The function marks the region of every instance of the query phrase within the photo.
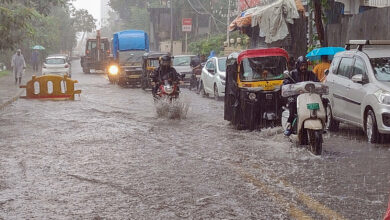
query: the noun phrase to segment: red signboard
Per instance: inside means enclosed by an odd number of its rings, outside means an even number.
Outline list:
[[[254,7],[258,5],[263,1],[259,0],[239,0],[239,6],[241,11],[243,11],[249,8],[250,8]]]
[[[182,31],[185,32],[191,32],[192,30],[192,18],[183,18],[182,21]]]

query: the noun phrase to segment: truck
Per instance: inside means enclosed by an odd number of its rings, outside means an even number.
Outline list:
[[[142,58],[145,52],[149,52],[149,40],[148,36],[146,32],[141,30],[125,30],[116,33],[113,35],[112,44],[113,58],[117,64],[119,71],[117,75],[117,81],[120,86],[135,85],[141,85],[142,75]]]
[[[102,38],[100,35],[100,30],[98,30],[97,33],[96,38],[91,38],[87,39],[85,49],[85,55],[80,57],[81,58],[80,62],[84,73],[90,73],[90,69],[106,71],[107,66],[109,62],[111,52],[110,48],[110,44],[108,38]]]

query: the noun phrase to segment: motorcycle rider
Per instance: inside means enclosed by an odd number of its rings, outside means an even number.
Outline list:
[[[283,85],[299,83],[299,82],[310,81],[319,82],[318,78],[317,77],[313,72],[308,70],[308,63],[307,59],[303,56],[300,56],[296,61],[295,69],[291,71],[291,75],[290,73],[291,78],[287,77],[288,78],[284,79]],[[284,133],[286,136],[290,136],[292,132],[293,128],[292,129],[292,124],[297,113],[297,104],[296,100],[297,96],[293,96],[288,98],[289,117],[287,121],[287,127]]]
[[[167,55],[163,55],[159,60],[159,67],[154,70],[151,74],[150,76],[152,80],[152,87],[153,85],[152,91],[153,97],[155,97],[157,92],[161,82],[162,83],[166,80],[172,81],[173,84],[178,83],[179,83],[181,75],[177,73],[177,71],[171,65],[171,56]]]
[[[191,78],[190,89],[195,88],[197,92],[199,89],[198,83],[199,84],[198,80],[196,76],[199,75],[200,77],[202,70],[200,58],[199,56],[196,56],[191,59],[190,65],[192,69],[192,74]]]

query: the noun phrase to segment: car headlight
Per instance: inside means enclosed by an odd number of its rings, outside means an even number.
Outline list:
[[[248,98],[250,98],[248,99],[252,101],[256,100],[256,96],[257,97],[255,93],[249,93]]]
[[[381,90],[379,90],[373,94],[377,97],[378,101],[382,104],[385,104],[390,105],[390,92],[385,91]]]
[[[119,69],[117,65],[112,65],[109,67],[109,71],[108,71],[110,75],[117,75],[119,71]]]

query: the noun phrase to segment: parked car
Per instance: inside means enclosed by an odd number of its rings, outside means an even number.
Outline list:
[[[58,55],[54,55],[52,56],[48,56],[45,60],[42,66],[42,75],[50,74],[61,75],[69,75],[67,76],[71,77],[71,67],[69,62],[66,56]]]
[[[183,78],[184,84],[185,86],[189,86],[192,75],[192,69],[190,65],[192,57],[195,57],[195,55],[176,55],[178,56],[174,56],[173,63],[173,65],[172,65],[181,76]]]
[[[329,87],[329,104],[327,108],[327,114],[328,118],[326,126],[329,130],[337,130],[340,122],[351,124],[363,128],[370,143],[376,143],[380,141],[382,134],[390,134],[390,47],[382,46],[369,46],[372,45],[390,45],[390,41],[384,41],[360,40],[358,41],[350,41],[347,45],[347,50],[336,54],[333,60],[325,82]],[[354,45],[358,47],[355,51],[348,48]]]
[[[226,67],[226,62],[227,58],[225,57],[211,57],[206,63],[203,69],[202,70],[200,86],[200,93],[204,96],[211,94],[217,100],[218,100],[225,95]]]

